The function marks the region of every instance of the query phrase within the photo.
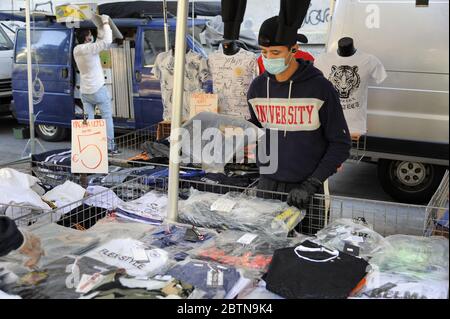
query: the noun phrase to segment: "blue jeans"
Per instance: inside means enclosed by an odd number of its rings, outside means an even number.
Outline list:
[[[92,94],[82,94],[81,99],[86,113],[89,119],[95,119],[95,106],[99,107],[102,119],[106,121],[107,134],[108,142],[108,149],[112,151],[115,147],[114,138],[114,126],[113,122],[112,111],[111,98],[106,86],[104,86],[96,92]]]

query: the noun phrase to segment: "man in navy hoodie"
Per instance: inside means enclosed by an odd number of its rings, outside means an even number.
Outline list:
[[[265,173],[263,167],[268,166],[258,159],[261,175],[258,189],[288,193],[288,204],[307,210],[307,215],[300,225],[300,232],[314,234],[324,226],[325,204],[324,199],[312,203],[311,199],[314,194],[324,194],[324,183],[350,155],[351,140],[338,95],[334,87],[312,63],[294,58],[298,48],[296,40],[298,28],[284,27],[277,16],[265,21],[260,29],[259,40],[266,72],[254,80],[248,92],[248,100],[253,123],[266,130],[266,144],[258,146],[264,148],[271,161],[279,161],[275,173]],[[278,154],[270,154],[271,143],[278,142]],[[273,136],[270,131],[277,136],[277,141],[273,141]]]

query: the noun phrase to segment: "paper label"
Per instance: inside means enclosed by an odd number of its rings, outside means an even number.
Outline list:
[[[89,275],[83,274],[82,276],[79,284],[76,290],[77,293],[85,294],[92,290],[95,286],[103,280],[104,276],[99,273],[97,273],[93,275]]]
[[[145,250],[141,248],[132,248],[132,251],[134,260],[138,261],[139,262],[149,262],[149,259]]]
[[[211,206],[211,210],[213,211],[217,211],[229,213],[231,212],[236,204],[236,202],[232,200],[224,198],[220,198],[214,202]]]
[[[196,93],[192,93],[190,99],[190,114],[191,118],[200,113],[205,112],[218,113],[218,94]]]
[[[72,120],[72,148],[71,173],[85,173],[108,174],[108,151],[107,144],[106,121],[102,119],[100,120],[88,120],[85,122],[82,120]]]
[[[356,243],[364,243],[364,239],[362,237],[356,236],[349,236],[349,237],[344,240],[344,241],[348,241]]]
[[[210,269],[212,270],[208,271],[207,278],[207,285],[211,287],[222,287],[223,285],[223,272],[219,270]]]
[[[237,242],[241,244],[248,245],[259,236],[254,234],[248,233],[244,235],[243,235]]]

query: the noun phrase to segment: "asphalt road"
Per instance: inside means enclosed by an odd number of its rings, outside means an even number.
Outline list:
[[[356,164],[352,163],[346,163],[343,170],[331,178],[330,183],[330,190],[333,195],[388,201],[393,201],[382,189],[378,182],[376,165],[365,163]],[[0,117],[0,164],[13,161],[21,158],[22,154],[27,143],[27,140],[14,139],[13,128],[21,126],[15,120],[9,117]],[[70,147],[70,141],[52,143],[41,141],[46,150],[65,148]],[[37,152],[44,151],[37,144]]]

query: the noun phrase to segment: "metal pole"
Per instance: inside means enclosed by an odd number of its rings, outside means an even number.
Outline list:
[[[165,45],[165,51],[168,52],[170,48],[169,33],[168,14],[167,4],[167,0],[164,0],[163,3],[163,8],[164,26]]]
[[[177,146],[181,143],[179,134],[175,134],[181,125],[183,104],[184,88],[185,61],[186,43],[186,37],[188,10],[188,0],[178,0],[176,33],[175,52],[175,60],[173,104],[172,114],[171,135],[170,139],[171,143],[170,153],[169,174],[169,184],[168,193],[169,197],[168,208],[168,214],[167,219],[172,222],[176,222],[178,218],[178,201],[180,158],[179,147]]]
[[[30,0],[26,0],[26,35],[27,57],[27,66],[28,88],[29,123],[30,127],[30,139],[31,155],[35,153],[35,137],[34,116],[33,93],[32,65],[31,39],[31,26],[30,28],[31,23],[30,14],[31,14],[30,9]]]
[[[336,4],[336,0],[330,0],[330,17],[329,22],[327,28],[327,33],[326,38],[327,38],[325,47],[326,51],[327,52],[328,52],[329,40],[332,27],[333,19],[334,15],[334,11]]]

